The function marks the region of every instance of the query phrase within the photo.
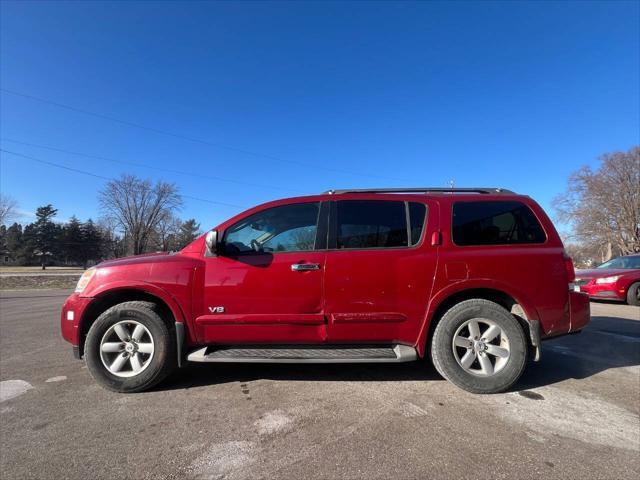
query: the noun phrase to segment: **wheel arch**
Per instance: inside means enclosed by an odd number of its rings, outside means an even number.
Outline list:
[[[471,284],[461,288],[454,288],[441,292],[430,301],[427,313],[416,347],[420,356],[424,357],[429,348],[429,344],[436,326],[446,311],[455,305],[463,301],[476,298],[488,300],[496,303],[511,313],[519,322],[527,335],[531,347],[535,349],[535,359],[539,359],[540,331],[540,324],[536,309],[523,299],[523,295],[515,295],[508,289],[497,286],[475,285]]]
[[[126,287],[104,288],[94,296],[92,301],[86,308],[78,325],[79,333],[79,356],[83,357],[86,336],[90,328],[100,315],[108,309],[120,303],[131,301],[145,301],[153,303],[157,306],[159,315],[163,319],[170,331],[175,331],[178,343],[178,351],[181,351],[184,332],[181,328],[176,327],[184,325],[184,315],[177,303],[164,291],[150,291],[146,288],[126,286]]]

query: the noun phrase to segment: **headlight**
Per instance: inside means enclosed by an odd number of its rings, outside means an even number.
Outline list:
[[[596,284],[607,284],[614,283],[622,276],[620,275],[615,275],[617,276],[612,276],[600,278],[596,279]]]
[[[95,274],[96,273],[96,269],[92,267],[92,268],[86,270],[82,275],[79,280],[75,289],[75,293],[79,293],[83,292]]]

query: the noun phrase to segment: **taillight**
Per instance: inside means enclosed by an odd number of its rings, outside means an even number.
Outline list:
[[[566,252],[563,252],[563,256],[565,267],[566,272],[568,277],[568,281],[569,283],[574,282],[575,278],[575,271],[572,259],[571,258]]]

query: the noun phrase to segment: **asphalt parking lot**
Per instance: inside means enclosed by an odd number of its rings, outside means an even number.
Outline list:
[[[67,292],[50,290],[37,292],[2,292],[0,299],[0,476],[4,479],[43,478],[214,478],[320,478],[537,478],[639,478],[640,467],[640,308],[622,305],[592,304],[592,324],[581,334],[545,342],[541,363],[531,364],[515,391],[486,397],[467,394],[438,377],[433,368],[425,363],[389,365],[189,365],[149,393],[126,395],[108,392],[94,384],[83,362],[72,359],[70,346],[59,337],[59,310]]]

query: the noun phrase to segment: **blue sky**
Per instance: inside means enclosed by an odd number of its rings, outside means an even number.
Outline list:
[[[627,149],[640,143],[640,2],[306,2],[302,3],[252,2],[201,3],[195,2],[4,2],[0,5],[0,132],[2,149],[109,178],[128,171],[144,178],[174,181],[185,195],[239,206],[225,206],[187,198],[180,216],[197,218],[206,229],[244,208],[272,199],[345,187],[402,186],[446,186],[451,179],[458,186],[502,186],[533,196],[551,213],[550,200],[565,188],[567,176],[583,164],[595,165],[600,153]],[[96,194],[105,180],[2,153],[0,189],[17,200],[25,212],[50,202],[59,209],[59,219],[99,217]],[[11,93],[7,90],[127,122],[123,123]],[[23,143],[71,151],[124,162],[84,157]],[[126,161],[155,167],[129,166]]]

